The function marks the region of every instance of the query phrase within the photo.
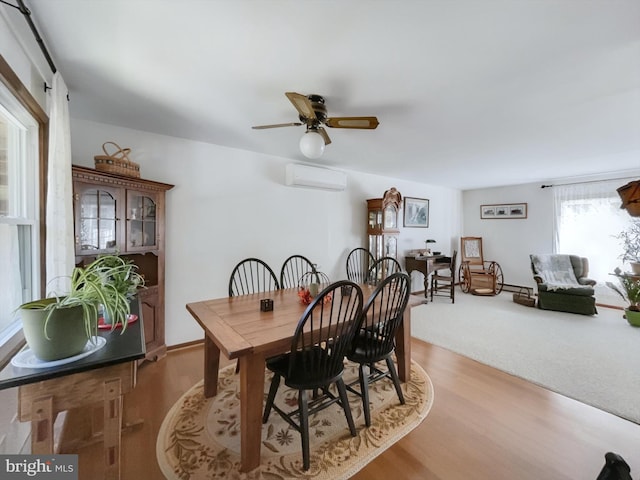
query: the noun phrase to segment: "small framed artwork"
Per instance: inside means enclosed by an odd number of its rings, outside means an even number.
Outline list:
[[[518,203],[516,204],[506,204],[484,205],[480,205],[481,215],[481,219],[522,219],[527,218],[527,203]]]
[[[405,197],[404,200],[403,223],[404,227],[421,227],[425,228],[429,226],[429,200],[419,198]]]

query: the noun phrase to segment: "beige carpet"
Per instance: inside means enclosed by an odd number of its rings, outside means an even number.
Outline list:
[[[216,478],[233,479],[289,479],[300,478],[324,480],[347,479],[420,424],[426,417],[432,405],[434,396],[431,380],[420,366],[412,361],[411,380],[403,385],[406,404],[401,406],[391,382],[388,378],[374,383],[369,390],[372,404],[372,424],[370,428],[365,427],[360,397],[349,392],[349,400],[358,434],[351,438],[341,406],[335,404],[310,418],[311,469],[306,472],[301,471],[302,461],[300,435],[274,412],[262,429],[261,466],[248,474],[240,473],[240,432],[238,375],[234,374],[234,365],[220,371],[218,395],[209,399],[204,398],[202,381],[190,389],[171,409],[164,420],[157,438],[156,452],[159,465],[167,479],[191,480]],[[281,384],[276,400],[277,405],[297,405],[297,393]],[[344,376],[346,382],[357,377],[357,366],[348,362]],[[269,371],[265,384],[265,398],[271,378]]]
[[[640,424],[640,378],[636,366],[640,364],[640,328],[631,327],[622,317],[623,311],[598,306],[598,314],[591,316],[544,310],[519,305],[513,302],[511,293],[506,292],[494,297],[487,297],[462,294],[457,290],[454,305],[448,299],[440,298],[429,304],[412,309],[412,335],[416,337],[527,380],[566,396]]]

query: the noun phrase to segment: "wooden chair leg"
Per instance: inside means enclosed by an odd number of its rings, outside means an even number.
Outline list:
[[[280,381],[280,375],[274,374],[270,387],[269,393],[266,402],[262,420],[263,424],[267,422],[274,402],[275,396],[279,387]]]
[[[369,375],[368,371],[365,371],[366,366],[364,364],[360,364],[359,369],[359,382],[362,401],[365,420],[365,424],[368,428],[371,424],[369,399],[368,392],[368,381]]]
[[[393,383],[401,404],[405,404],[405,400],[403,394],[400,384],[400,381],[393,361],[390,357],[386,357],[386,362],[387,366],[392,378]]]
[[[455,303],[455,280],[453,276],[452,277],[452,282],[451,280],[450,290],[452,303]]]
[[[336,382],[340,398],[341,403],[348,423],[351,435],[355,437],[357,433],[348,401],[345,384],[343,379],[339,378]]]
[[[309,469],[310,465],[309,431],[308,408],[308,403],[306,391],[302,390],[298,390],[298,398],[301,440],[302,444],[303,462],[303,468],[305,471]]]

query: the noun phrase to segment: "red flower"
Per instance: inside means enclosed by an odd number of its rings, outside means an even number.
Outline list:
[[[309,290],[303,287],[300,287],[298,291],[298,295],[300,299],[301,303],[307,305],[311,303],[312,299],[311,295]]]

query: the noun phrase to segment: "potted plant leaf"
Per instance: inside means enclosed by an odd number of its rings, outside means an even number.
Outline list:
[[[606,282],[607,286],[612,289],[628,302],[628,305],[625,309],[625,317],[630,325],[640,327],[640,276],[636,276],[623,273],[619,267],[614,270],[614,275],[617,277],[618,281],[617,285],[611,282]]]
[[[44,361],[51,361],[69,357],[81,353],[89,340],[97,336],[98,318],[98,310],[101,306],[105,315],[111,319],[112,329],[119,325],[125,330],[130,312],[130,301],[138,288],[144,285],[144,279],[137,271],[137,266],[117,255],[104,255],[97,258],[85,267],[74,267],[70,280],[70,290],[65,296],[56,296],[23,304],[19,309],[26,341],[36,357]]]
[[[640,220],[633,220],[630,226],[614,237],[622,241],[623,252],[619,258],[624,262],[629,262],[633,273],[640,274]]]

